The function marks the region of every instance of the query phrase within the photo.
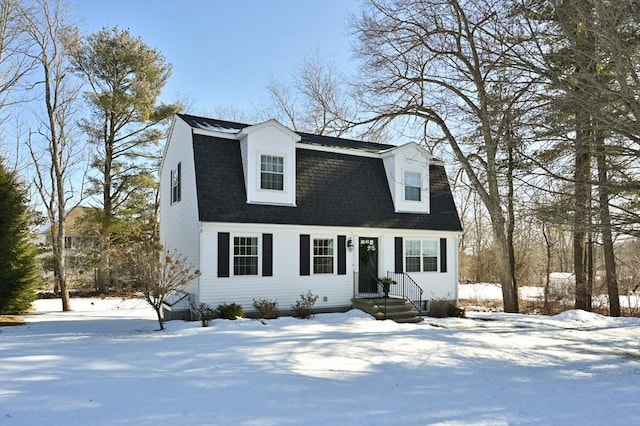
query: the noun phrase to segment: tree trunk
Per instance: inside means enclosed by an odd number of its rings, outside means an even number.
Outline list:
[[[610,315],[616,317],[620,316],[621,312],[615,260],[613,239],[611,229],[611,221],[609,207],[609,194],[607,168],[605,152],[604,139],[601,135],[598,135],[597,140],[598,147],[597,156],[599,204],[599,214],[603,243],[603,247],[605,267],[605,276],[609,301]]]
[[[112,180],[113,142],[112,144],[113,130],[105,135],[104,143],[105,155],[102,172],[103,174],[102,191],[103,199],[103,208],[100,226],[100,249],[97,287],[99,292],[104,293],[108,290],[111,280],[111,255],[112,226],[113,212],[113,207],[112,203],[113,199],[111,186]]]
[[[506,137],[508,148],[508,158],[507,181],[508,190],[507,201],[507,228],[506,233],[508,254],[509,268],[511,275],[512,288],[517,289],[516,270],[516,264],[514,242],[515,221],[514,204],[514,189],[513,178],[515,165],[513,156],[514,152],[514,140],[509,127]],[[516,295],[516,305],[518,301]]]
[[[589,227],[590,229],[587,235],[586,254],[586,278],[587,284],[586,301],[587,303],[586,310],[590,312],[592,311],[592,307],[594,275],[593,245],[593,232],[591,228],[593,224],[589,220]],[[591,217],[591,213],[590,211],[589,217]]]
[[[549,295],[550,280],[551,270],[551,246],[547,232],[547,228],[543,222],[542,227],[543,238],[544,238],[546,249],[546,269],[545,267],[546,280],[544,288],[544,305],[543,309],[545,314],[550,314]]]
[[[161,309],[161,305],[155,306],[154,304],[154,309],[156,313],[160,329],[160,331],[164,330],[164,326]]]
[[[67,287],[66,276],[66,270],[65,259],[66,255],[65,240],[64,219],[64,215],[56,222],[57,228],[56,237],[53,241],[54,263],[56,284],[59,290],[62,304],[62,311],[66,312],[71,310],[69,291]]]
[[[509,252],[507,240],[504,228],[504,218],[493,219],[499,223],[493,222],[494,243],[496,258],[502,291],[503,298],[504,312],[515,313],[519,312],[517,289],[513,280],[513,274],[510,267],[509,256]]]
[[[590,189],[589,177],[590,171],[589,126],[589,112],[581,111],[576,114],[575,160],[574,167],[574,183],[573,242],[573,248],[575,283],[575,309],[588,310],[588,292],[585,267],[586,261],[586,237],[589,220],[588,215],[590,196]]]

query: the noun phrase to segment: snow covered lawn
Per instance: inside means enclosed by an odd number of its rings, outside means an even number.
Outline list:
[[[551,318],[510,314],[468,313],[471,319],[429,319],[420,325],[402,325],[389,321],[376,321],[356,310],[343,314],[322,314],[309,321],[286,318],[261,323],[255,320],[227,321],[217,320],[208,328],[201,328],[197,322],[170,321],[165,332],[158,332],[153,313],[141,300],[102,299],[72,299],[73,312],[61,314],[59,300],[40,300],[25,326],[0,328],[0,425],[26,425],[400,425],[640,425],[640,318],[615,319],[573,310]]]

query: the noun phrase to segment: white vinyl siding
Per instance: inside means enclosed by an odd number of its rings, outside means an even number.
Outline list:
[[[429,297],[455,299],[457,292],[457,246],[454,233],[436,233],[429,231],[369,228],[321,227],[317,226],[203,222],[200,237],[202,251],[200,268],[203,272],[200,281],[200,301],[216,306],[221,303],[237,303],[242,305],[246,311],[253,311],[253,300],[263,298],[277,301],[281,309],[287,309],[309,290],[319,296],[315,306],[319,309],[344,309],[351,306],[351,300],[354,296],[354,280],[358,273],[360,253],[357,243],[351,250],[346,249],[346,275],[337,275],[338,249],[338,234],[358,243],[360,236],[374,236],[379,238],[376,253],[378,260],[378,276],[384,276],[389,271],[393,271],[395,258],[394,243],[396,237],[403,237],[403,244],[409,240],[428,240],[437,241],[445,235],[452,239],[447,246],[448,260],[450,267],[446,273],[422,272],[406,272],[424,289],[428,289]],[[233,276],[233,242],[235,237],[258,237],[258,275]],[[313,244],[315,239],[333,239],[333,273],[313,273]],[[217,276],[218,264],[218,232],[230,233],[229,251],[230,276],[222,278]],[[273,235],[273,276],[262,276],[262,237],[266,233]],[[310,276],[300,276],[299,270],[300,254],[300,238],[302,234],[310,235],[309,248]]]

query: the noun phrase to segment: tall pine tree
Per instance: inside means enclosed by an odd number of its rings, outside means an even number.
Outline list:
[[[39,277],[37,265],[37,251],[35,246],[29,239],[29,214],[24,190],[17,178],[15,173],[5,169],[2,158],[0,158],[0,198],[2,202],[0,206],[0,313],[17,313],[27,310],[35,298],[35,290]]]
[[[142,39],[117,28],[104,29],[88,37],[78,45],[69,47],[77,71],[90,87],[86,95],[91,116],[83,123],[84,130],[95,149],[92,164],[94,173],[90,179],[90,195],[94,196],[101,209],[97,215],[99,244],[97,276],[97,287],[102,293],[117,281],[113,270],[119,262],[114,258],[128,242],[121,237],[130,233],[130,223],[125,216],[129,201],[153,192],[154,182],[148,178],[154,174],[158,164],[157,157],[160,151],[157,146],[164,133],[160,126],[182,107],[178,104],[157,104],[158,98],[171,73],[171,66],[159,52],[146,45]]]

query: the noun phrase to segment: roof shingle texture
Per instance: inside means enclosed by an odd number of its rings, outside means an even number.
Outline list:
[[[395,213],[382,159],[297,148],[296,179],[296,207],[250,204],[246,203],[246,196],[240,146],[237,140],[194,134],[193,141],[199,214],[200,220],[204,222],[220,222],[363,227],[455,231],[462,231],[443,165],[430,165],[430,214]]]

